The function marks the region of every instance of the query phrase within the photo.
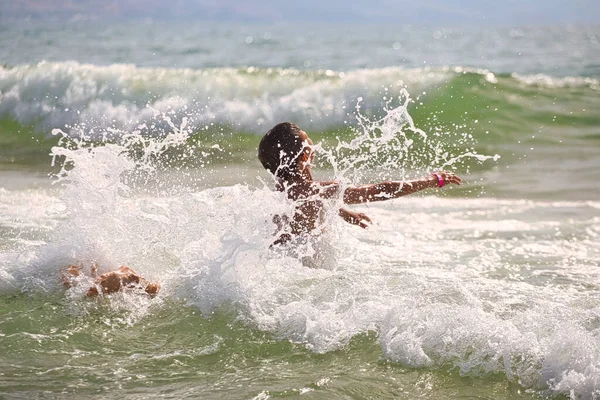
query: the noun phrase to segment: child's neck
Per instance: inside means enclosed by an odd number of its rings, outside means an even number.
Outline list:
[[[277,188],[278,190],[287,192],[289,198],[295,200],[312,195],[314,191],[313,184],[314,182],[311,170],[307,168],[292,175],[286,179],[279,179],[277,183]]]

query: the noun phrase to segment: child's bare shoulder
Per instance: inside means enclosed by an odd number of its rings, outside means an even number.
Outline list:
[[[319,181],[315,182],[319,187],[319,195],[324,198],[331,198],[337,196],[340,192],[341,186],[339,181]]]

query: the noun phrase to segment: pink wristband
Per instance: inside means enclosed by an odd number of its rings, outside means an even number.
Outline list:
[[[438,173],[431,174],[438,178],[438,184],[440,188],[444,186],[445,184],[444,178]]]

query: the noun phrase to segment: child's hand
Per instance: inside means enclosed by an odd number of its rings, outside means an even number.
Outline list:
[[[366,229],[372,222],[367,215],[363,213],[350,211],[342,208],[339,211],[339,215],[347,222],[351,224],[357,225],[364,229]]]
[[[441,187],[447,184],[452,183],[458,185],[462,184],[462,179],[453,173],[451,172],[439,171],[432,174],[433,175],[433,179],[436,179],[439,187]]]

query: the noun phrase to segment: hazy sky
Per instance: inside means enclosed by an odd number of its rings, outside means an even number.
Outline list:
[[[539,24],[562,23],[600,23],[600,0],[360,0],[256,0],[252,1],[232,0],[0,0],[0,19],[29,17],[40,18],[48,17],[64,19],[79,18],[108,19],[122,18],[157,19],[188,19],[219,21],[299,22],[352,22],[414,24],[473,24],[477,25],[496,24]]]

